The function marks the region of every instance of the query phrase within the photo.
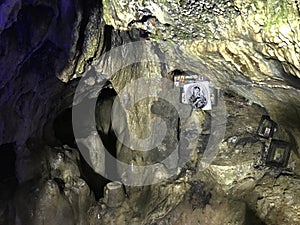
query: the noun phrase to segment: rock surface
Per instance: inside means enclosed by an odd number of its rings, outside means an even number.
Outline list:
[[[43,170],[42,178],[32,175],[31,179],[25,182],[25,181],[19,186],[15,196],[14,203],[16,217],[14,223],[15,224],[35,224],[37,225],[46,223],[49,224],[56,224],[61,223],[82,225],[87,224],[87,213],[89,209],[94,203],[94,195],[91,191],[85,180],[79,177],[83,176],[80,171],[81,171],[78,151],[67,147],[52,149],[48,147],[44,151],[46,154],[41,158],[37,158],[36,161],[42,161],[42,168],[38,168]]]
[[[3,0],[0,5],[0,144],[10,143],[15,147],[18,187],[13,201],[5,198],[5,205],[0,208],[0,222],[14,221],[18,224],[80,224],[261,224],[299,224],[299,188],[300,102],[299,97],[300,77],[299,2],[290,0],[254,1],[230,0],[226,1],[212,0],[203,1],[185,0],[122,1],[108,0],[69,1],[65,0],[49,2],[42,0],[14,1]],[[113,143],[117,158],[129,167],[116,166],[113,171],[125,185],[126,197],[121,205],[108,207],[103,198],[96,203],[80,166],[82,161],[77,150],[62,145],[62,140],[57,140],[53,126],[54,119],[67,108],[71,107],[75,90],[79,82],[80,96],[74,100],[76,106],[86,98],[94,100],[105,82],[106,77],[120,97],[122,110],[118,110],[111,127],[119,131],[119,139]],[[191,112],[191,108],[179,103],[179,94],[172,86],[172,77],[177,72],[201,74],[225,95],[211,112]],[[293,151],[286,169],[270,168],[264,165],[261,155],[271,141],[258,138],[255,133],[262,114],[267,114],[279,124],[274,138],[291,142]],[[96,157],[92,157],[96,172],[106,171]],[[153,165],[149,171],[137,168],[148,165]]]

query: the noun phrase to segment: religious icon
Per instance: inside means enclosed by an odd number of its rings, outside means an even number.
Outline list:
[[[291,150],[290,145],[289,143],[281,140],[272,140],[270,146],[268,150],[266,161],[266,165],[272,166],[281,167],[283,168],[287,166],[290,155]]]

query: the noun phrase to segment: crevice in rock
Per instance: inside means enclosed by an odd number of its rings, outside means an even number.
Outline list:
[[[104,195],[104,188],[106,184],[110,182],[110,180],[109,180],[95,172],[92,167],[88,164],[82,156],[81,154],[80,157],[81,171],[83,179],[85,180],[89,187],[93,192],[95,196],[96,200],[97,200],[103,197]]]
[[[76,147],[74,133],[73,134],[72,121],[72,108],[67,108],[59,114],[56,118],[53,123],[53,128],[55,137],[61,142],[61,144],[70,146],[71,147]]]
[[[0,146],[0,204],[0,224],[11,224],[13,219],[13,212],[11,204],[13,197],[14,194],[17,187],[17,183],[15,163],[16,159],[15,148],[15,143],[8,143]]]
[[[281,75],[285,82],[287,84],[297,89],[300,89],[300,80],[299,78],[294,76],[290,74],[288,74],[284,72],[282,72]]]
[[[105,51],[109,51],[110,50],[112,45],[111,40],[111,36],[113,31],[113,27],[108,25],[104,25],[104,45],[101,52],[101,56]]]
[[[112,88],[111,84],[108,82],[101,91],[98,97],[95,111],[96,125],[97,129],[104,146],[113,157],[116,157],[116,143],[117,139],[111,127],[110,111],[115,97],[117,95],[116,91]],[[67,145],[73,148],[77,148],[78,144],[75,139],[73,130],[72,119],[72,109],[71,107],[62,111],[55,119],[52,126],[56,139],[60,141],[60,145]],[[95,194],[97,199],[103,196],[103,189],[105,185],[109,182],[109,180],[94,172],[93,168],[88,164],[82,155],[80,155],[80,161],[83,175],[88,184]],[[116,173],[116,165],[107,165],[105,166],[111,170],[107,172],[110,178],[110,173]],[[88,146],[79,145],[80,149],[84,148],[85,150]]]
[[[102,110],[106,110],[103,112],[110,113],[113,105],[114,100],[117,95],[116,91],[113,88],[109,82],[105,85],[105,86],[101,91],[98,97],[97,102],[96,111],[96,115],[97,129],[105,147],[108,148],[115,144],[116,138],[112,129],[111,128],[111,115],[109,114],[101,114]],[[107,119],[106,122],[102,120]],[[103,117],[106,116],[106,118]]]
[[[96,125],[98,133],[102,141],[105,148],[112,156],[112,157],[116,158],[117,154],[116,146],[117,138],[112,127],[112,122],[111,117],[113,104],[117,94],[110,82],[108,82],[101,91],[98,97],[96,107]],[[117,171],[116,164],[112,165],[110,160],[106,160],[106,163],[105,167],[110,169],[105,173],[110,177],[116,177]],[[105,157],[107,158],[107,153]]]
[[[167,72],[166,64],[163,62],[166,62],[166,57],[164,52],[160,49],[158,44],[156,43],[154,43],[152,48],[153,48],[154,53],[156,54],[159,59],[159,60],[161,63],[160,62],[161,72],[162,74],[166,74]]]
[[[0,181],[3,181],[16,179],[15,165],[16,155],[14,151],[14,143],[8,143],[0,146]]]
[[[256,214],[252,209],[247,206],[246,207],[245,224],[246,225],[254,225],[252,224],[259,225],[266,225]]]
[[[92,9],[97,7],[98,4],[97,1],[92,0],[89,0],[85,1],[79,1],[80,6],[82,9],[82,19],[79,32],[79,36],[77,44],[78,55],[82,55],[85,36],[85,32],[91,13]]]
[[[77,144],[74,136],[72,124],[72,108],[67,108],[58,115],[53,124],[53,128],[55,136],[59,141],[61,145],[67,145],[74,148],[77,148]],[[96,173],[91,166],[87,163],[81,153],[80,155],[80,162],[81,172],[82,176],[89,186],[95,195],[96,199],[103,197],[103,189],[105,185],[110,181]],[[80,149],[85,148],[85,146],[80,146]]]

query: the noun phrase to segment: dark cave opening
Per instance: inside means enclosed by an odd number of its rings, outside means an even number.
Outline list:
[[[58,115],[55,119],[53,123],[53,128],[55,136],[63,145],[67,145],[74,148],[76,145],[75,139],[72,126],[72,108],[67,108]]]
[[[248,206],[246,207],[245,224],[248,225],[254,225],[252,224],[259,225],[267,225],[256,215],[255,211],[254,211]]]
[[[96,125],[98,133],[102,141],[104,146],[113,157],[116,157],[116,143],[117,139],[114,132],[111,128],[111,124],[110,113],[113,102],[114,99],[117,95],[116,91],[112,88],[111,84],[108,82],[101,91],[97,99],[97,102],[95,112]],[[81,145],[77,143],[74,136],[72,120],[72,107],[65,109],[58,115],[54,121],[52,126],[55,136],[59,141],[61,145],[67,145],[73,148],[79,149],[78,148],[82,149],[87,147]],[[87,162],[84,158],[82,154],[80,154],[80,167],[82,174],[82,178],[86,181],[93,192],[94,192],[96,199],[103,197],[103,190],[105,185],[111,181],[95,172],[91,166]],[[106,165],[107,168],[111,168],[108,172],[108,176],[113,178],[116,173],[116,167],[113,165]]]
[[[0,224],[9,224],[10,219],[12,210],[11,209],[11,202],[13,198],[15,191],[17,187],[17,180],[15,163],[16,159],[15,148],[15,143],[8,143],[0,146],[0,204],[0,212],[3,212],[2,214],[0,213]]]
[[[16,155],[14,151],[14,143],[7,143],[9,144],[4,144],[0,146],[0,181],[4,181],[12,179],[16,179],[16,169],[15,167]]]

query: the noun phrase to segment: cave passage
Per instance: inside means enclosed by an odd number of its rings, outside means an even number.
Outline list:
[[[0,204],[0,212],[5,212],[2,214],[0,214],[0,224],[10,224],[12,215],[10,213],[14,211],[11,208],[11,203],[17,187],[17,180],[15,163],[16,159],[15,148],[15,143],[8,143],[0,146]]]
[[[96,125],[98,133],[105,147],[112,156],[116,158],[116,141],[117,139],[111,127],[110,113],[114,99],[117,95],[116,91],[112,87],[110,83],[108,82],[101,91],[98,97],[95,111]],[[72,109],[71,107],[64,110],[58,115],[54,121],[52,126],[55,136],[59,141],[63,145],[67,145],[73,148],[78,148],[74,135],[72,123]],[[111,181],[102,176],[94,172],[94,171],[86,161],[80,153],[80,160],[82,175],[90,187],[93,191],[97,199],[103,197],[103,189],[106,184]],[[109,171],[109,173],[116,173],[116,166],[112,165],[106,165],[107,168],[113,168],[114,171]]]
[[[16,179],[16,170],[15,166],[16,156],[14,150],[14,143],[7,143],[9,144],[4,144],[0,146],[0,181],[3,182],[7,180],[14,179]]]
[[[256,215],[255,210],[254,212],[251,208],[250,209],[248,205],[246,208],[245,223],[246,221],[245,225],[254,225],[252,224],[259,225],[267,225]]]

